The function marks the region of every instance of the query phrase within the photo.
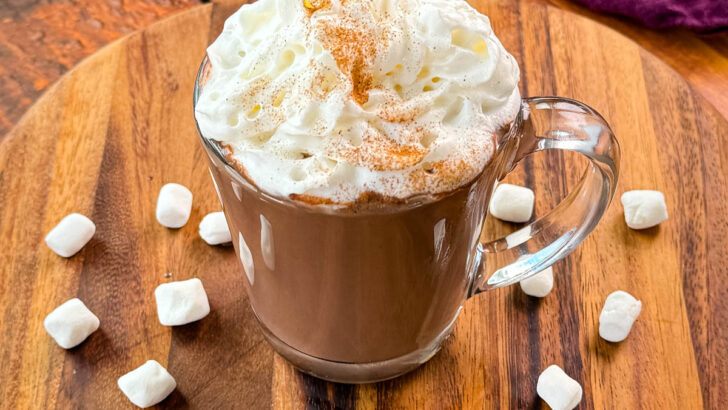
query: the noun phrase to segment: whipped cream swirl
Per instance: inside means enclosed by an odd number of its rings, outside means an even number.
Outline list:
[[[198,100],[195,113],[202,135],[226,145],[231,150],[233,159],[259,188],[275,196],[325,203],[347,204],[374,195],[402,200],[414,195],[443,193],[463,185],[477,176],[495,152],[495,133],[514,119],[520,106],[518,65],[495,36],[487,19],[462,0],[260,0],[242,7],[226,20],[223,32],[207,50],[211,66]]]

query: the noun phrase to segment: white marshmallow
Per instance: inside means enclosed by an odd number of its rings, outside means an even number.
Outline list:
[[[165,399],[176,387],[176,381],[168,372],[168,371],[155,360],[149,360],[144,364],[119,378],[117,384],[121,390],[134,405],[141,408],[146,408],[154,405]]]
[[[548,295],[551,291],[553,287],[553,271],[551,265],[543,270],[528,278],[520,281],[520,286],[523,292],[530,296],[542,298]]]
[[[78,252],[94,235],[96,229],[95,225],[90,219],[83,215],[76,213],[71,213],[62,219],[46,236],[45,241],[49,248],[57,254],[67,258],[72,256]]]
[[[540,374],[537,383],[537,393],[553,410],[570,410],[576,407],[580,402],[582,398],[582,388],[578,382],[570,377],[557,365],[551,365]]]
[[[529,188],[508,184],[499,184],[496,188],[492,196],[489,207],[490,214],[499,219],[511,222],[520,223],[528,221],[531,217],[534,205],[534,192]]]
[[[48,314],[44,320],[44,327],[49,334],[56,342],[60,346],[65,349],[69,349],[78,345],[86,339],[91,334],[99,328],[100,320],[77,298],[73,298],[64,303]]]
[[[623,205],[626,224],[633,229],[645,229],[655,226],[664,221],[668,218],[667,208],[664,195],[660,191],[648,190],[632,190],[624,193],[621,197],[621,201]]]
[[[184,281],[172,282],[160,285],[154,291],[157,307],[157,311],[160,323],[166,326],[172,326],[183,325],[204,318],[210,311],[209,304],[206,293],[200,280],[195,278]]]
[[[221,212],[214,212],[206,215],[199,224],[199,235],[204,241],[210,245],[217,245],[231,242],[231,234],[225,218],[224,212],[220,211]]]
[[[621,342],[628,336],[633,324],[640,313],[642,305],[641,302],[628,293],[620,290],[612,293],[607,297],[599,318],[599,333],[602,338],[611,342]]]
[[[157,202],[156,213],[156,217],[159,223],[168,228],[179,228],[185,225],[189,218],[191,210],[193,195],[187,188],[179,184],[173,183],[167,183],[160,190]]]
[[[507,248],[510,249],[515,247],[531,239],[531,225],[526,225],[526,226],[506,236],[505,239],[507,244]],[[480,233],[478,230],[478,236]]]

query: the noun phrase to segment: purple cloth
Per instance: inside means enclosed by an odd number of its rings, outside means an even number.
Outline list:
[[[728,0],[577,0],[594,10],[614,13],[632,17],[640,21],[647,26],[653,28],[660,28],[676,26],[680,26],[704,33],[710,33],[728,30]]]

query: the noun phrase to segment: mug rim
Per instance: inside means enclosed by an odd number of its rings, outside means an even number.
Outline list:
[[[203,135],[196,117],[196,107],[202,85],[201,81],[206,68],[210,65],[209,58],[206,54],[198,68],[194,83],[193,96],[193,117],[198,135],[202,141],[203,147],[209,153],[214,155],[244,188],[252,191],[259,196],[266,200],[284,205],[319,213],[349,215],[394,214],[442,200],[462,190],[469,189],[496,161],[506,140],[511,136],[518,133],[522,117],[523,104],[514,118],[509,124],[509,129],[501,137],[496,139],[496,147],[493,155],[477,175],[460,186],[451,190],[437,194],[425,193],[413,195],[396,202],[379,202],[375,205],[362,204],[357,207],[357,202],[342,204],[313,204],[287,197],[282,197],[273,195],[260,188],[255,182],[245,177],[226,159],[219,146]],[[348,209],[356,209],[351,212],[341,212]]]

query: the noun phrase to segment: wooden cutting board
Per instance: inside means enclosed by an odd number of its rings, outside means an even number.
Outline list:
[[[639,232],[626,228],[618,198],[595,231],[575,253],[555,266],[555,290],[543,300],[528,298],[516,286],[481,294],[468,301],[444,350],[419,370],[389,382],[358,386],[331,384],[300,374],[272,352],[259,331],[244,295],[242,270],[231,248],[207,246],[196,234],[202,216],[219,208],[193,121],[191,103],[194,74],[206,48],[239,3],[210,4],[185,12],[113,43],[78,66],[54,86],[0,142],[0,358],[0,408],[132,408],[115,384],[118,377],[152,358],[165,365],[178,382],[177,390],[160,406],[202,408],[536,408],[543,405],[536,395],[536,377],[548,364],[559,364],[585,388],[581,408],[723,408],[728,392],[728,123],[672,70],[626,38],[585,18],[526,0],[472,0],[475,7],[490,16],[497,35],[521,64],[523,95],[560,95],[584,101],[605,115],[621,142],[623,159],[616,199],[627,189],[660,189],[666,196],[671,219],[656,228]],[[543,214],[575,184],[585,164],[570,155],[544,154],[526,160],[508,180],[535,188],[538,214]],[[162,282],[201,277],[213,308],[208,318],[186,326],[171,328],[158,324],[152,290]],[[78,296],[100,317],[102,327],[81,345],[68,351],[59,348],[43,330],[42,319],[61,302]],[[626,342],[611,345],[598,338],[598,316],[606,295],[619,288],[643,300],[643,311]],[[97,234],[77,256],[63,260],[44,245],[43,236],[70,211],[86,214],[97,224]],[[154,209],[159,188],[166,182],[183,183],[196,195],[189,223],[180,230],[167,230],[155,222]],[[489,220],[490,229],[504,234],[515,228]]]

